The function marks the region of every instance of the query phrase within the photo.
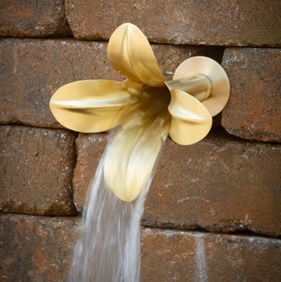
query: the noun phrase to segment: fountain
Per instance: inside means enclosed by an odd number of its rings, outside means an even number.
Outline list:
[[[200,141],[207,135],[212,125],[212,117],[220,112],[227,102],[230,89],[228,77],[223,69],[217,62],[205,57],[193,57],[183,62],[175,71],[173,80],[165,82],[149,43],[141,31],[134,24],[126,23],[114,30],[108,44],[108,57],[112,67],[128,78],[122,82],[107,80],[87,80],[70,83],[59,88],[51,98],[50,108],[55,118],[65,127],[82,133],[92,133],[110,130],[111,137],[100,163],[90,189],[83,215],[81,236],[76,246],[69,281],[122,281],[126,282],[139,281],[140,247],[140,222],[143,211],[144,202],[162,146],[168,135],[177,143],[183,145],[190,145]]]

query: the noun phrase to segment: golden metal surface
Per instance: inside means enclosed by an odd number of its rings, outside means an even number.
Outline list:
[[[172,139],[177,143],[183,145],[190,145],[195,143],[203,139],[208,133],[212,125],[212,118],[208,110],[203,106],[201,102],[192,96],[186,94],[186,92],[176,89],[171,89],[171,101],[168,109],[172,117],[169,133]]]
[[[164,85],[164,80],[156,59],[148,41],[144,35],[135,25],[129,24],[123,24],[116,29],[110,38],[108,48],[108,57],[110,62],[113,67],[131,80],[143,83],[150,86],[157,87]]]
[[[176,89],[181,90],[189,94],[194,97],[201,102],[209,98],[211,94],[213,89],[212,82],[209,78],[204,75],[200,74],[195,74],[195,75],[174,80],[168,81],[167,80],[166,84],[169,88],[170,89]]]
[[[87,133],[93,133],[105,131],[115,127],[116,125],[120,124],[118,117],[118,113],[123,106],[133,103],[135,99],[129,93],[122,83],[108,80],[87,80],[68,83],[57,90],[50,100],[50,108],[55,118],[65,127],[75,131]]]
[[[217,115],[225,106],[228,100],[230,91],[230,85],[228,77],[225,71],[222,66],[215,61],[209,58],[201,56],[197,56],[188,59],[179,65],[174,74],[173,79],[175,80],[195,75],[202,74],[206,76],[210,80],[212,84],[212,92],[208,99],[204,100],[202,103],[208,110],[212,116]]]
[[[104,168],[104,179],[109,188],[122,200],[130,202],[137,198],[148,182],[163,142],[169,134],[174,141],[183,145],[189,145],[198,142],[208,134],[212,124],[212,116],[220,112],[227,102],[230,88],[228,78],[222,67],[214,61],[205,57],[193,57],[183,62],[176,70],[172,81],[165,82],[150,45],[143,33],[134,25],[127,23],[118,27],[111,36],[108,46],[108,58],[113,67],[129,79],[122,82],[118,82],[107,80],[90,80],[73,82],[63,86],[56,91],[50,102],[50,108],[54,116],[61,124],[70,129],[80,132],[98,132],[105,131],[120,125],[119,130],[108,147],[105,155]]]

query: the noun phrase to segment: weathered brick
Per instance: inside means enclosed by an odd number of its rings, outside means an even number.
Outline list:
[[[195,237],[190,234],[182,232],[163,230],[158,230],[142,229],[141,246],[141,272],[140,274],[142,282],[151,281],[201,281],[196,279],[196,244]]]
[[[231,82],[231,95],[228,103],[222,114],[222,124],[228,132],[241,138],[265,141],[281,142],[281,79],[281,49],[257,48],[227,48],[224,54],[222,63],[228,74]]]
[[[258,237],[239,236],[192,232],[184,232],[168,230],[142,229],[141,258],[141,281],[217,281],[263,281],[278,282],[281,274],[281,240]],[[1,225],[0,234],[1,241],[0,264],[1,281],[40,281],[44,282],[51,281],[66,281],[67,276],[72,257],[74,245],[79,233],[79,218],[57,218],[20,215],[1,215],[0,220]]]
[[[281,179],[280,175],[281,159],[281,146],[261,143],[246,143],[239,140],[232,140],[222,135],[211,134],[199,143],[191,146],[180,146],[169,140],[165,146],[150,190],[146,202],[143,220],[145,225],[164,227],[173,227],[185,229],[202,228],[212,231],[224,232],[244,230],[249,230],[257,233],[275,236],[281,235],[281,207],[280,203],[281,195]]]
[[[1,93],[0,108],[0,119],[2,123],[22,123],[28,125],[43,127],[61,127],[55,120],[52,115],[49,108],[49,101],[53,93],[63,84],[78,80],[96,78],[110,78],[110,74],[113,73],[106,58],[106,45],[102,43],[79,42],[72,40],[37,40],[5,39],[0,41],[1,47],[1,83],[0,89]]]
[[[280,176],[281,158],[281,146],[276,144],[249,143],[230,139],[226,136],[213,133],[200,142],[191,146],[179,146],[169,139],[165,145],[146,201],[143,219],[143,225],[152,226],[187,229],[202,228],[213,231],[224,232],[242,230],[250,230],[254,232],[276,236],[281,235],[281,208],[280,204],[281,192],[281,180]],[[78,161],[75,169],[74,188],[75,201],[79,210],[83,205],[90,180],[101,156],[107,140],[106,135],[81,135],[78,139]]]
[[[237,236],[192,232],[184,232],[144,229],[142,235],[141,281],[164,281],[209,281],[213,282],[232,281],[265,281],[276,282],[280,281],[281,271],[281,240],[257,237]]]
[[[50,215],[70,215],[76,212],[73,202],[72,195],[72,176],[75,158],[75,135],[66,131],[32,128],[20,126],[0,126],[0,147],[1,145],[0,157],[1,177],[0,184],[1,188],[0,207],[0,211],[4,212],[37,214]]]
[[[0,123],[20,123],[40,127],[61,127],[55,120],[50,111],[48,106],[51,95],[61,86],[72,81],[88,79],[105,79],[124,80],[110,65],[106,53],[107,44],[94,42],[81,42],[74,40],[37,40],[5,39],[0,41]],[[159,63],[162,67],[165,78],[171,78],[172,73],[182,61],[193,55],[204,54],[206,48],[197,47],[157,45],[153,47],[157,58],[159,59]]]
[[[0,7],[0,36],[32,37],[64,36],[67,36],[72,34],[66,19],[65,14],[64,0],[35,0],[37,1],[19,0],[15,1],[11,0],[1,0]]]
[[[1,281],[6,282],[10,282],[15,281],[19,282],[32,281],[39,281],[43,282],[52,281],[65,281],[68,274],[69,268],[72,259],[74,244],[78,237],[78,220],[73,218],[44,217],[20,215],[1,215],[0,219],[1,225],[0,233],[1,243],[1,249],[0,256],[1,260],[0,271]]]
[[[77,154],[77,160],[74,172],[73,183],[73,190],[74,202],[78,211],[82,211],[89,188],[89,185],[95,174],[98,165],[108,141],[107,134],[79,134],[79,136],[76,140]]]
[[[188,1],[184,0],[180,0],[176,2],[159,0],[153,1],[133,1],[127,0],[121,1],[117,0],[111,1],[71,0],[66,0],[66,12],[68,21],[75,37],[81,39],[108,39],[113,31],[120,25],[125,22],[130,22],[137,25],[148,37],[150,41],[160,43],[189,44],[195,44],[243,46],[254,45],[281,46],[281,40],[280,20],[281,7],[280,1],[263,0],[237,1],[204,0],[198,1],[192,0]]]
[[[152,49],[163,74],[165,80],[171,80],[174,72],[179,65],[185,60],[190,57],[200,55],[204,55],[216,58],[217,53],[221,53],[220,52],[219,48],[214,47],[214,48],[206,46],[181,46],[171,45],[151,44]]]

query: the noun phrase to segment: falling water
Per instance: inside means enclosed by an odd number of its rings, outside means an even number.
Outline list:
[[[94,179],[91,185],[83,215],[81,236],[76,246],[69,281],[74,282],[139,282],[140,256],[140,223],[143,212],[145,198],[152,180],[153,171],[159,158],[162,146],[167,136],[170,123],[170,115],[166,112],[170,99],[168,90],[160,88],[158,92],[154,89],[140,94],[144,95],[137,102],[128,109],[124,110],[123,116],[124,126],[113,129],[111,139],[100,162]],[[107,186],[109,182],[113,186],[117,185],[120,189],[129,184],[128,190],[141,187],[139,195],[132,201],[122,201]],[[154,99],[155,94],[160,99]]]
[[[117,198],[106,186],[103,179],[103,170],[104,156],[100,161],[95,177],[91,185],[84,212],[82,222],[82,228],[80,240],[77,242],[74,253],[74,257],[71,269],[69,281],[74,282],[86,282],[90,281],[104,282],[119,281],[126,282],[139,281],[140,249],[140,222],[144,207],[145,198],[151,182],[152,176],[147,184],[146,188],[134,202],[124,202]]]

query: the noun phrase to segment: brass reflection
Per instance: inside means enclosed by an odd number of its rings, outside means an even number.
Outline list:
[[[53,95],[50,102],[50,108],[55,118],[65,127],[79,132],[90,133],[106,131],[119,126],[118,130],[108,147],[105,155],[103,171],[106,184],[115,194],[120,199],[129,202],[137,198],[149,181],[157,158],[163,142],[169,135],[176,142],[182,145],[191,145],[203,139],[208,133],[212,124],[212,117],[221,111],[227,102],[229,94],[229,82],[226,74],[221,66],[211,59],[204,57],[193,57],[183,62],[177,69],[172,80],[165,82],[153,52],[145,36],[134,24],[126,23],[117,28],[112,35],[108,44],[108,57],[112,67],[128,78],[122,82],[107,80],[88,80],[72,82],[61,87]]]

